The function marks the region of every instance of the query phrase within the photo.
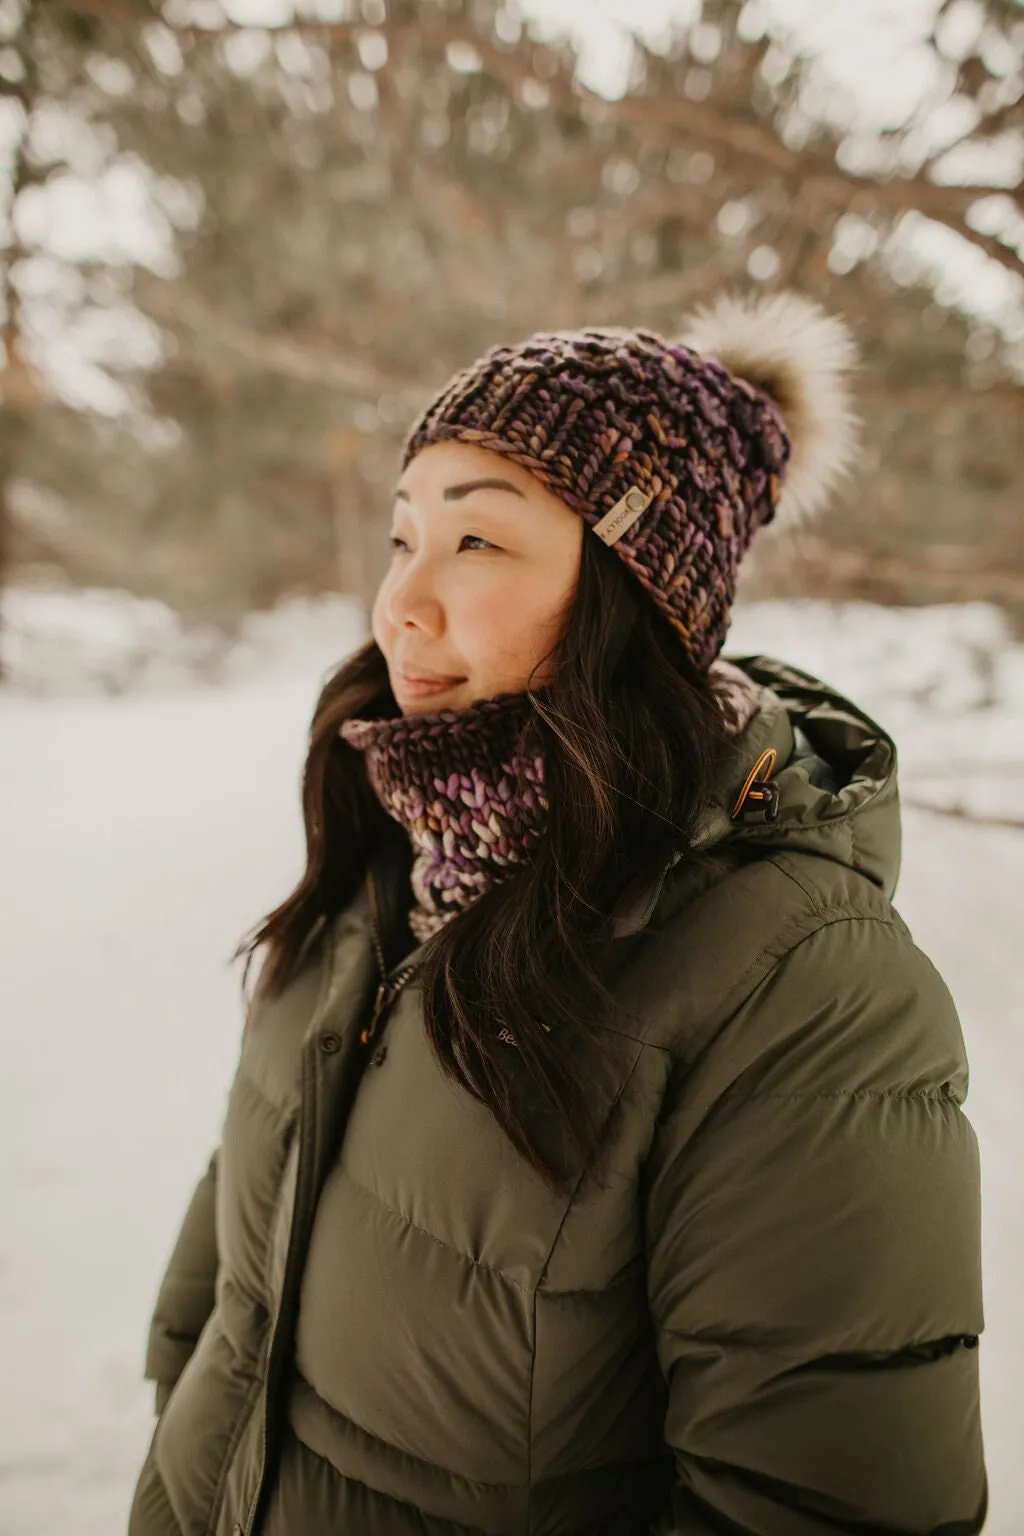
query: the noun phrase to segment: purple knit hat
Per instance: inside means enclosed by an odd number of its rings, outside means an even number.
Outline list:
[[[454,439],[474,443],[523,465],[578,514],[618,555],[679,633],[695,665],[704,671],[720,653],[730,621],[739,563],[758,528],[781,514],[794,522],[815,511],[852,459],[855,433],[844,376],[857,357],[846,325],[800,295],[781,294],[754,303],[727,296],[692,317],[685,340],[670,341],[646,329],[601,328],[536,334],[515,345],[499,345],[452,378],[415,422],[406,441],[402,468],[428,444]]]

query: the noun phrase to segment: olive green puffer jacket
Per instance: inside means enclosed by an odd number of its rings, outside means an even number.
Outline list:
[[[982,1330],[977,1140],[962,1108],[969,1078],[960,1027],[948,990],[891,905],[900,851],[895,747],[879,727],[822,682],[768,657],[730,658],[760,685],[760,706],[742,735],[743,764],[709,804],[702,841],[736,845],[746,857],[719,877],[692,885],[668,862],[658,879],[625,893],[616,914],[614,986],[638,1024],[622,1036],[623,1068],[598,1086],[610,1128],[603,1171],[581,1170],[570,1198],[557,1198],[512,1150],[487,1110],[437,1070],[422,1028],[414,951],[380,992],[366,888],[310,947],[302,969],[278,998],[256,999],[246,1022],[219,1148],[192,1202],[159,1293],[146,1362],[162,1410],[134,1496],[128,1536],[623,1536],[872,1532],[970,1536],[983,1526],[987,1496],[979,1413],[978,1336]],[[776,750],[777,819],[731,819],[730,807],[766,747]],[[379,1018],[369,1045],[359,1039],[375,1010]]]

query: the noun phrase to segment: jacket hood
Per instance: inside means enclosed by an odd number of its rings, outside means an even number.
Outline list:
[[[760,705],[738,740],[744,776],[766,747],[778,753],[772,778],[780,791],[776,821],[749,825],[727,819],[735,781],[726,781],[712,803],[705,825],[709,844],[725,838],[754,842],[760,848],[799,850],[830,858],[868,877],[891,899],[895,890],[900,868],[901,828],[897,776],[897,749],[891,737],[855,703],[819,678],[774,658],[759,655],[729,658],[759,689]]]
[[[820,679],[776,658],[756,654],[722,658],[717,664],[719,683],[729,687],[740,725],[694,843],[695,848],[741,843],[757,854],[786,850],[810,853],[836,861],[867,877],[891,900],[900,874],[901,834],[896,746],[887,733],[851,700]],[[779,798],[775,820],[753,822],[733,813],[753,770],[770,749],[776,754],[757,773],[776,785]],[[631,889],[618,907],[614,931],[620,936],[638,931],[651,916],[667,872],[681,856],[677,851],[652,886],[649,877],[642,890]]]

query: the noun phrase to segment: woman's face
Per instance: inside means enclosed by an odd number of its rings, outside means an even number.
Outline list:
[[[550,665],[533,670],[559,640],[577,584],[585,525],[582,519],[529,472],[500,455],[465,442],[441,442],[421,450],[407,466],[396,493],[392,525],[393,558],[372,607],[372,635],[386,658],[393,693],[404,715],[459,708],[503,692],[517,692],[548,680]]]

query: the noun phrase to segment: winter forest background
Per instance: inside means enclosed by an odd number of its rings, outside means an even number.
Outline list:
[[[436,387],[494,341],[557,325],[643,324],[673,335],[690,307],[722,288],[801,288],[849,317],[866,356],[856,389],[867,442],[857,471],[812,529],[763,533],[744,565],[729,651],[780,654],[847,691],[897,739],[906,827],[897,906],[954,991],[972,1063],[968,1111],[983,1144],[987,1323],[981,1359],[994,1536],[1024,1530],[1024,1476],[1017,1447],[1024,1330],[1019,917],[1024,876],[1024,191],[1024,3],[1020,0],[154,0],[0,0],[0,1242],[0,1536],[110,1536],[120,1530],[151,1426],[151,1389],[140,1382],[144,1333],[162,1263],[218,1130],[241,1024],[239,977],[225,962],[241,932],[280,898],[302,866],[297,784],[309,716],[321,678],[363,637],[366,606],[387,561],[389,495],[404,427]]]

